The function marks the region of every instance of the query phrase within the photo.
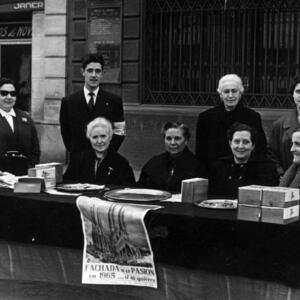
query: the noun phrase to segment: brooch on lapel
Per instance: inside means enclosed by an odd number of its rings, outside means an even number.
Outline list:
[[[21,119],[22,123],[28,123],[28,119],[26,117],[22,117]]]
[[[107,174],[109,177],[114,170],[112,167],[108,167],[108,172]]]

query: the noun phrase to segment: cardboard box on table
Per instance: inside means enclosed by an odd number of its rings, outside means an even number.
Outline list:
[[[28,177],[33,177],[43,178],[45,183],[45,188],[47,189],[54,188],[56,185],[56,168],[52,166],[53,167],[46,167],[32,168],[28,169]]]
[[[287,224],[299,220],[299,189],[276,187],[258,186],[252,185],[252,186],[239,187],[238,215],[238,219],[252,221],[281,224]]]
[[[254,185],[252,185],[248,186],[240,187],[238,191],[238,219],[246,220],[251,221],[260,221],[261,217],[261,215],[262,195],[264,186]]]
[[[181,187],[181,198],[182,202],[186,202],[191,203],[202,201],[207,199],[208,185],[208,179],[202,178],[191,178],[193,179],[182,180]]]
[[[55,167],[56,177],[56,183],[60,183],[63,182],[63,165],[62,163],[54,162],[50,162],[52,163],[36,164],[35,167],[37,169],[42,168]]]
[[[299,189],[292,188],[278,187],[265,187],[263,191],[262,212],[261,221],[269,223],[286,224],[299,220],[299,200],[300,196],[299,193]]]

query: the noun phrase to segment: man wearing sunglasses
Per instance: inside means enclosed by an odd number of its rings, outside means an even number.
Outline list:
[[[4,171],[18,175],[23,175],[27,174],[27,169],[33,166],[39,162],[40,152],[39,144],[35,126],[32,120],[27,113],[18,109],[14,108],[16,101],[16,96],[17,96],[14,82],[12,80],[5,78],[1,78],[0,81],[0,155],[0,171]]]
[[[113,127],[113,135],[111,143],[114,150],[118,150],[125,136],[125,125],[122,100],[119,96],[106,92],[100,88],[100,82],[103,75],[104,60],[102,55],[94,54],[88,54],[83,60],[81,69],[81,73],[84,78],[84,87],[79,91],[69,96],[62,99],[60,114],[60,118],[61,134],[66,148],[69,152],[71,156],[91,147],[86,135],[86,125],[97,117],[104,117],[112,123]]]

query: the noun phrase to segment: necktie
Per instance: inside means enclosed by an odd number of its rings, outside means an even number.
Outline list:
[[[94,94],[95,93],[91,92],[88,94],[90,97],[90,101],[89,99],[88,106],[91,111],[92,110],[94,109]]]
[[[102,158],[101,160],[101,158],[97,158],[95,161],[95,177],[97,173],[97,171],[101,163]]]

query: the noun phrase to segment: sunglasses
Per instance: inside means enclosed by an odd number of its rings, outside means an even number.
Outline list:
[[[8,96],[9,93],[12,97],[16,97],[17,94],[16,91],[12,91],[0,90],[0,95],[4,97],[4,96]]]

